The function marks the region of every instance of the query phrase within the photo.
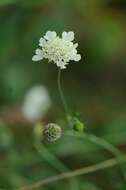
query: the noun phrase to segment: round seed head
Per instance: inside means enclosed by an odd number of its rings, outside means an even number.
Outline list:
[[[45,141],[48,142],[52,143],[56,141],[60,138],[62,134],[62,130],[60,126],[54,123],[48,123],[50,124],[46,125],[44,130],[43,131],[43,136]]]

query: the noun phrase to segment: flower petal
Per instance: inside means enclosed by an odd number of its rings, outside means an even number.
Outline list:
[[[76,54],[75,58],[74,56],[74,61],[80,61],[81,59],[81,55],[80,54]]]
[[[78,43],[75,43],[74,46],[74,48],[77,48],[78,47]]]
[[[44,46],[45,46],[47,42],[46,41],[44,38],[40,38],[39,42],[39,46],[43,47]]]
[[[62,34],[62,38],[66,41],[73,41],[74,39],[74,32],[70,31],[71,32],[65,32],[65,30]]]
[[[50,41],[55,39],[57,35],[55,31],[50,31],[46,32],[46,35],[44,37],[45,39]]]
[[[40,49],[36,49],[35,53],[38,55],[43,56],[43,51]]]
[[[66,64],[68,64],[62,61],[59,61],[55,64],[58,64],[56,65],[62,69],[65,69],[66,68]]]
[[[43,59],[43,57],[39,55],[35,55],[32,57],[32,61],[39,61]]]

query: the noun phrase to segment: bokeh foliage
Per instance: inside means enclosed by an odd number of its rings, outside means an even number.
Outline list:
[[[126,32],[126,5],[125,0],[26,0],[0,0],[0,108],[0,187],[10,190],[33,182],[51,175],[57,174],[59,172],[49,165],[36,151],[33,145],[32,128],[34,125],[23,120],[20,111],[24,96],[28,89],[35,85],[40,84],[47,86],[51,95],[53,104],[47,115],[43,121],[50,122],[55,121],[63,123],[63,113],[56,84],[57,70],[53,64],[48,64],[44,61],[36,64],[31,61],[35,48],[37,48],[38,40],[47,30],[55,30],[59,34],[64,30],[68,31],[71,30],[75,31],[76,37],[79,44],[78,50],[82,55],[82,61],[79,63],[71,63],[68,68],[63,74],[63,84],[68,102],[74,111],[79,111],[86,125],[86,130],[94,133],[106,139],[120,148],[124,153],[126,150],[126,90],[125,86],[126,82],[126,40],[125,36]],[[101,161],[110,157],[109,153],[86,141],[73,138],[64,137],[59,141],[52,145],[47,146],[48,150],[52,151],[63,163],[71,169],[73,169],[88,165]],[[76,181],[71,190],[81,190],[85,189],[93,190],[108,189],[112,190],[121,189],[126,189],[125,185],[121,180],[116,167],[88,175],[77,177]],[[70,189],[68,181],[61,181],[40,189]]]

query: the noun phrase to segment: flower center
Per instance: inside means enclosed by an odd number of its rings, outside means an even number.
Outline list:
[[[51,42],[47,43],[46,47],[44,49],[45,54],[48,55],[50,61],[56,61],[63,60],[65,57],[67,53],[67,50],[66,45],[61,39],[57,38]]]

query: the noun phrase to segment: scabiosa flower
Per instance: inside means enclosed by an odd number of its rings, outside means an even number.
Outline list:
[[[78,45],[76,42],[75,44],[73,43],[74,37],[74,32],[70,31],[71,32],[65,32],[65,30],[62,34],[62,38],[58,37],[55,31],[48,31],[43,38],[40,38],[39,43],[39,47],[40,45],[41,49],[36,49],[35,54],[32,59],[34,61],[39,61],[45,58],[49,60],[49,62],[52,62],[62,69],[64,69],[67,67],[65,66],[69,64],[69,61],[76,61],[76,62],[80,60],[81,59],[81,55],[79,54],[77,54],[77,49]]]

